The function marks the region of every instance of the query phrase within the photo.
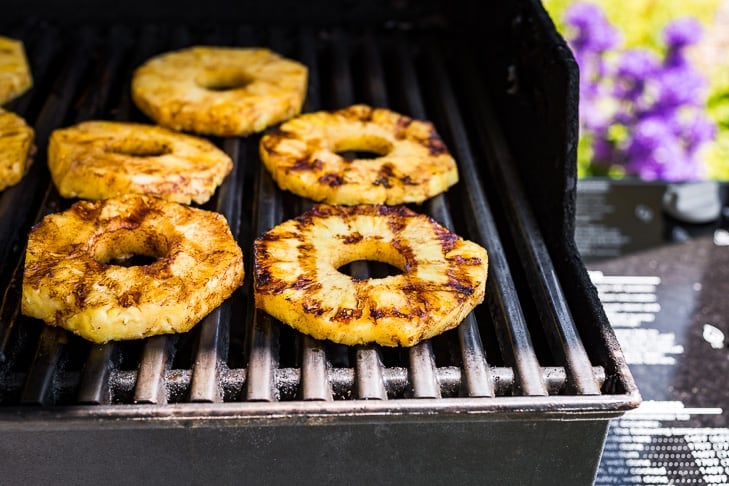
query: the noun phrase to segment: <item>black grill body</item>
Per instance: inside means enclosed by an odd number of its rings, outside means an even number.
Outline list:
[[[5,107],[22,115],[36,129],[36,161],[22,183],[0,194],[0,437],[0,471],[8,483],[28,483],[50,478],[65,482],[245,483],[550,484],[588,484],[593,480],[610,420],[637,406],[641,399],[573,243],[577,92],[577,67],[538,1],[525,1],[487,7],[466,3],[410,2],[278,3],[275,10],[260,3],[182,2],[172,7],[125,3],[125,11],[19,2],[14,15],[0,21],[0,33],[24,40],[35,79],[34,89]],[[259,136],[213,140],[235,160],[235,169],[205,208],[224,213],[243,250],[247,276],[244,286],[187,334],[97,346],[19,314],[24,249],[28,231],[43,215],[65,209],[74,201],[61,199],[50,181],[46,163],[47,140],[52,130],[91,118],[149,122],[130,101],[129,85],[133,69],[154,54],[195,44],[265,46],[308,65],[311,79],[304,111],[336,109],[361,101],[432,121],[459,164],[461,183],[413,210],[427,213],[459,234],[486,247],[491,261],[486,300],[456,329],[410,349],[334,345],[303,336],[254,309],[251,281],[252,239],[279,222],[302,213],[311,203],[278,190],[257,158]]]

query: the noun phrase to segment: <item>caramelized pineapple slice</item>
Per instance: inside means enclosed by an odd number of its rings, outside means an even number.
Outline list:
[[[348,345],[375,343],[387,346],[411,346],[457,326],[474,307],[483,301],[488,263],[485,249],[452,233],[427,216],[418,214],[406,208],[377,205],[342,206],[318,205],[299,217],[282,223],[255,240],[255,305],[279,320],[308,335]],[[397,267],[402,273],[381,278],[353,278],[338,270],[344,265],[357,260],[379,261]]]
[[[162,54],[148,60],[134,72],[132,82],[132,97],[139,109],[159,124],[172,129],[219,136],[242,136],[261,131],[267,127],[292,117],[300,112],[306,94],[308,70],[304,65],[281,56],[265,48],[242,48],[197,46]]]
[[[207,202],[234,166],[231,158],[208,140],[176,132],[157,126],[122,122],[100,121],[87,121],[71,127],[54,130],[49,141],[48,163],[52,178],[62,197],[98,200],[131,193],[153,195],[172,201],[188,204],[193,201],[199,204]]]
[[[325,111],[301,115],[281,125],[279,129],[263,136],[260,145],[260,154],[263,162],[280,188],[315,201],[349,205],[382,203],[390,205],[422,202],[446,190],[458,181],[457,165],[431,123],[412,119],[385,109],[357,105],[333,112]]]
[[[244,272],[242,253],[231,233],[225,218],[220,214],[142,195],[127,195],[102,201],[79,201],[65,212],[48,215],[31,230],[28,241],[22,287],[21,313],[42,320],[52,326],[59,326],[96,343],[142,338],[153,335],[187,331],[230,296],[242,283]]]

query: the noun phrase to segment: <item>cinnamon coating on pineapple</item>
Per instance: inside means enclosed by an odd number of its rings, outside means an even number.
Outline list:
[[[242,283],[244,274],[242,254],[222,214],[142,195],[127,195],[94,202],[78,201],[65,212],[48,215],[31,230],[28,241],[22,287],[22,314],[42,320],[50,326],[59,326],[94,342],[136,339],[154,335],[187,331],[230,296]],[[139,264],[124,265],[133,257],[142,258]]]
[[[172,129],[217,136],[245,136],[285,120],[299,113],[306,95],[308,71],[304,65],[264,48],[247,48],[196,46],[161,54],[150,59],[134,71],[131,88],[133,99],[140,110],[159,124]]]

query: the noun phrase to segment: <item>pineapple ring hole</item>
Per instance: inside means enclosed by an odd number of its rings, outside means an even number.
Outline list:
[[[390,245],[379,240],[365,238],[349,243],[347,238],[343,239],[343,245],[345,249],[332,264],[339,272],[353,278],[364,278],[360,273],[364,269],[357,264],[368,264],[367,271],[367,278],[378,279],[404,274],[406,267],[406,259],[401,253]]]
[[[375,260],[355,260],[342,266],[337,269],[339,272],[354,278],[362,278],[355,273],[358,272],[357,265],[367,264],[368,278],[373,279],[380,279],[392,276],[402,275],[403,271],[399,268],[386,262],[383,262]]]
[[[207,90],[217,92],[230,91],[246,87],[254,81],[254,78],[243,72],[239,71],[223,71],[219,70],[214,72],[206,72],[201,74],[196,78],[195,83],[200,87]]]
[[[92,255],[97,262],[107,265],[128,267],[152,265],[168,254],[169,250],[166,240],[162,235],[125,229],[116,231],[103,233],[93,246]]]
[[[155,140],[150,139],[148,140],[130,140],[126,141],[122,144],[114,145],[107,150],[112,153],[135,157],[157,157],[170,154],[174,151],[172,149],[168,144]]]
[[[359,135],[357,136],[345,137],[335,140],[333,146],[333,152],[348,161],[377,159],[387,155],[393,150],[393,143],[384,137],[373,135]]]

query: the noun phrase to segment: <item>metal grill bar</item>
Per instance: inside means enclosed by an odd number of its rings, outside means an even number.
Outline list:
[[[41,405],[46,403],[52,398],[51,395],[54,377],[63,348],[62,344],[65,340],[66,336],[62,331],[57,328],[45,327],[42,332],[38,346],[24,386],[21,398],[21,403],[26,404],[36,404]]]
[[[253,321],[251,327],[249,361],[247,372],[247,384],[246,391],[248,400],[271,401],[277,399],[277,391],[274,380],[274,371],[277,367],[277,356],[273,348],[278,341],[279,328],[271,317],[259,310],[253,310]],[[276,225],[282,219],[282,211],[280,197],[277,193],[270,175],[263,168],[259,167],[258,172],[258,203],[256,223],[256,234],[261,234]],[[254,307],[253,301],[249,306]]]
[[[109,404],[111,396],[108,382],[113,366],[113,356],[115,349],[115,343],[109,343],[102,345],[93,346],[86,361],[83,374],[79,386],[79,391],[77,397],[78,402],[84,404]]]
[[[361,345],[355,347],[355,363],[356,389],[357,397],[361,399],[375,399],[386,400],[388,396],[385,386],[385,381],[382,375],[382,362],[378,346]],[[344,107],[356,102],[355,97],[350,58],[352,47],[349,42],[350,38],[341,31],[336,31],[334,46],[334,76],[336,84],[334,100],[338,106]],[[379,98],[384,104],[384,88],[374,89],[371,80],[377,72],[382,73],[381,61],[374,51],[370,50],[367,62],[368,82],[370,90],[369,94]],[[349,265],[352,277],[364,279],[370,276],[370,265],[364,262],[354,262]]]
[[[219,402],[223,400],[218,378],[218,368],[222,361],[221,350],[225,345],[226,332],[228,328],[230,302],[226,301],[205,318],[200,325],[200,331],[196,356],[193,368],[193,374],[190,395],[190,401],[209,402]],[[225,140],[223,144],[225,150],[234,162],[233,169],[219,189],[216,207],[216,211],[224,215],[234,236],[238,233],[243,192],[240,186],[240,166],[247,161],[241,159],[240,144],[237,139],[230,138]]]
[[[545,330],[550,340],[552,351],[565,365],[577,394],[600,395],[600,386],[594,376],[590,360],[579,336],[548,251],[523,189],[514,170],[515,164],[507,147],[500,126],[495,119],[494,109],[487,96],[478,96],[479,109],[475,111],[482,121],[478,125],[483,138],[488,141],[491,151],[490,156],[486,158],[491,171],[498,179],[501,186],[509,189],[500,193],[507,205],[508,211],[515,216],[510,228],[526,272],[531,276],[527,279],[541,313],[546,316]],[[464,76],[468,84],[473,82],[468,76]],[[473,61],[469,60],[466,65],[473,66]]]
[[[463,384],[468,396],[494,396],[494,388],[491,373],[482,344],[477,321],[473,311],[464,320],[458,328],[459,342],[465,380]],[[447,227],[453,227],[453,220],[445,204],[445,199],[441,197],[436,197],[429,204],[429,210],[433,217]]]
[[[329,401],[333,399],[328,377],[328,369],[326,359],[325,347],[322,342],[308,336],[304,336],[303,353],[301,368],[302,392],[304,400],[318,400]]]
[[[142,358],[137,378],[134,399],[135,403],[160,404],[167,403],[167,394],[165,378],[169,355],[170,339],[166,336],[155,336],[148,339],[145,344]]]
[[[324,343],[308,336],[304,336],[302,343],[302,362],[301,366],[302,390],[302,399],[307,400],[317,400],[328,401],[333,400],[332,388],[329,379],[327,356]],[[302,60],[309,69],[309,88],[306,100],[306,108],[313,110],[320,106],[319,57],[316,53],[314,35],[311,31],[304,31],[300,36],[301,54]],[[311,208],[311,202],[302,200],[299,205],[301,213]]]
[[[468,201],[473,217],[471,221],[475,226],[475,230],[489,251],[489,278],[487,284],[487,293],[492,308],[503,320],[504,325],[496,324],[502,351],[515,367],[521,392],[526,395],[544,395],[548,394],[520,303],[520,299],[515,287],[511,273],[493,216],[479,179],[475,177],[477,171],[470,143],[467,138],[464,122],[458,109],[452,87],[444,69],[445,61],[436,42],[431,42],[430,51],[432,58],[428,64],[437,89],[441,95],[440,107],[444,114],[445,124],[448,128],[459,164],[464,172],[471,175],[461,182],[467,187]]]

